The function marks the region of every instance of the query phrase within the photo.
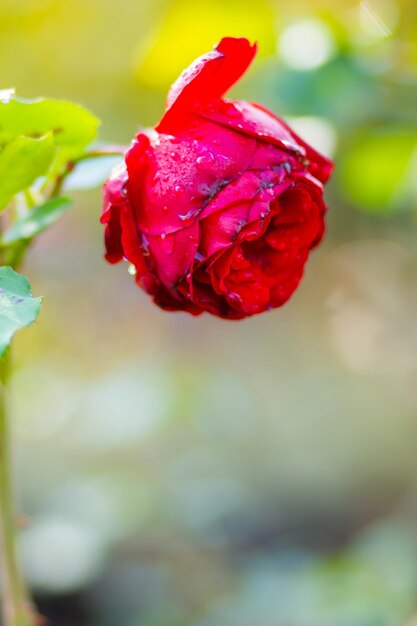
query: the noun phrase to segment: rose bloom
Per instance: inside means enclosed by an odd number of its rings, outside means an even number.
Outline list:
[[[123,258],[129,261],[137,282],[163,310],[184,310],[196,316],[206,311],[226,319],[240,319],[280,306],[286,302],[299,284],[310,250],[320,242],[325,228],[324,219],[323,185],[331,175],[332,163],[300,139],[283,121],[258,104],[224,99],[223,95],[247,69],[257,50],[245,38],[223,38],[214,50],[197,59],[178,79],[170,89],[165,113],[155,130],[141,131],[125,154],[124,164],[114,170],[104,186],[104,210],[101,220],[105,227],[106,260],[115,264]]]

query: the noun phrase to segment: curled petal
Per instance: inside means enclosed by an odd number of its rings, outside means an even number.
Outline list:
[[[195,60],[180,76],[172,86],[168,95],[166,111],[157,129],[160,132],[167,132],[172,117],[179,116],[185,111],[190,110],[195,102],[209,102],[219,98],[236,82],[245,71],[253,59],[256,53],[256,44],[251,45],[247,39],[226,37],[222,39],[213,50]]]
[[[286,128],[298,145],[302,146],[305,151],[306,157],[310,162],[309,171],[313,176],[323,183],[327,182],[331,175],[333,170],[333,163],[330,159],[323,155],[308,144],[287,125],[284,121],[280,119],[272,112],[256,103],[252,103],[253,107],[264,113],[273,119],[278,120],[283,127]]]

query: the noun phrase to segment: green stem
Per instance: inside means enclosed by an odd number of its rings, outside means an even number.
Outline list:
[[[33,626],[36,620],[18,563],[16,525],[16,518],[13,500],[10,440],[8,413],[8,398],[7,394],[10,365],[10,354],[6,353],[4,357],[0,359],[0,529],[1,557],[4,583],[2,609],[4,626]]]
[[[75,159],[67,162],[63,170],[56,176],[55,182],[49,195],[51,199],[59,196],[66,178],[71,173],[78,163],[88,159],[115,156],[122,156],[128,148],[124,146],[109,146],[86,151]]]

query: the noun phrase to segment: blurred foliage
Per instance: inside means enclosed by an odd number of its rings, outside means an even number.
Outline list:
[[[9,227],[0,237],[0,244],[7,245],[33,238],[55,223],[56,220],[67,210],[71,203],[70,198],[60,197],[48,201],[33,208],[29,212],[22,216],[17,218],[14,224]]]
[[[275,47],[274,16],[271,5],[265,0],[258,0],[255,12],[251,3],[238,0],[229,0],[225,3],[221,0],[195,0],[191,8],[189,0],[177,0],[171,4],[153,33],[149,35],[149,40],[141,43],[135,55],[135,74],[142,83],[151,87],[165,89],[193,59],[211,49],[225,34],[236,37],[243,36],[250,40],[263,42],[258,55],[263,56],[273,53]]]
[[[60,196],[65,179],[77,169],[78,163],[83,160],[91,161],[102,156],[99,148],[86,152],[85,148],[95,139],[99,122],[97,118],[80,106],[69,102],[39,98],[33,101],[17,99],[13,89],[5,89],[0,92],[0,212],[4,213],[0,226],[0,264],[16,269],[22,262],[29,246],[35,237],[53,224],[71,204],[70,199]],[[97,175],[92,179],[84,174],[83,187],[95,187]],[[0,314],[4,317],[14,313],[7,310],[7,303],[4,299]],[[123,149],[117,147],[119,157]],[[112,150],[107,148],[105,154],[109,154]]]
[[[0,210],[4,208],[12,199],[17,193],[31,186],[37,179],[46,174],[52,163],[54,156],[54,147],[52,134],[48,134],[38,139],[33,139],[28,137],[22,136],[7,144],[4,149],[0,152],[0,177],[2,181],[0,195]]]
[[[417,175],[417,134],[411,130],[386,126],[378,131],[363,131],[352,139],[350,147],[345,156],[341,158],[340,170],[341,180],[349,199],[356,205],[378,213],[395,210],[400,208],[407,209],[417,207],[417,189],[415,182]]]
[[[10,101],[0,103],[0,144],[6,144],[23,135],[27,137],[37,137],[51,133],[55,144],[65,154],[61,157],[61,161],[78,156],[84,147],[91,143],[96,137],[99,122],[97,118],[81,107],[69,102],[44,99],[32,101],[17,100],[11,97]]]
[[[0,358],[4,355],[12,337],[19,330],[29,325],[35,321],[39,313],[40,307],[40,298],[33,298],[31,292],[29,282],[25,277],[18,274],[8,267],[0,267]]]
[[[156,0],[150,4],[125,0],[0,0],[0,71],[3,87],[14,86],[22,97],[55,97],[78,101],[103,119],[102,138],[127,145],[140,125],[153,125],[161,116],[167,89],[175,74],[224,35],[242,34],[258,40],[260,55],[231,95],[259,102],[288,118],[316,147],[332,155],[337,167],[326,196],[329,206],[327,239],[312,258],[300,290],[284,309],[238,325],[162,313],[144,298],[122,268],[110,268],[102,262],[102,230],[99,224],[99,192],[80,192],[73,209],[40,239],[28,261],[36,293],[43,293],[48,303],[36,327],[18,337],[14,386],[18,463],[23,508],[33,518],[22,538],[27,575],[53,625],[190,626],[353,626],[414,626],[417,612],[417,464],[416,455],[417,291],[416,164],[417,110],[417,6],[414,0],[264,0],[254,3],[247,0]],[[67,178],[68,190],[90,187],[91,163]]]

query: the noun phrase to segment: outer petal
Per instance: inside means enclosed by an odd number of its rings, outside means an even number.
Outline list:
[[[293,151],[307,158],[310,163],[307,170],[324,184],[329,178],[333,169],[332,161],[317,151],[303,140],[282,120],[269,110],[256,103],[224,101],[196,107],[196,112],[203,117],[246,134],[256,137],[261,140],[272,143],[282,148]]]
[[[240,133],[250,135],[264,141],[272,143],[285,150],[295,152],[303,156],[306,156],[306,150],[295,138],[286,125],[278,118],[258,107],[250,103],[243,101],[231,101],[225,100],[202,105],[196,104],[194,112],[202,117],[218,123],[227,127],[232,128]]]
[[[233,131],[217,126],[211,134],[210,141],[185,138],[180,140],[169,135],[157,134],[149,140],[146,150],[146,165],[144,175],[142,170],[138,171],[138,162],[141,158],[142,149],[139,144],[134,145],[127,157],[132,202],[136,205],[136,218],[140,230],[150,236],[162,235],[167,236],[190,226],[197,218],[206,205],[228,184],[239,177],[249,166],[255,150],[256,142],[249,138],[242,146],[238,136]]]
[[[197,102],[206,102],[218,99],[238,80],[248,67],[256,53],[256,44],[252,45],[244,38],[232,38],[228,37],[222,39],[212,51],[203,55],[194,61],[180,76],[172,86],[168,95],[166,112],[157,128],[158,132],[168,132],[171,117],[181,116],[183,112],[189,110]]]
[[[140,132],[125,155],[125,159],[127,170],[128,179],[127,184],[127,189],[130,202],[136,216],[140,215],[143,202],[144,186],[148,168],[148,162],[149,158],[148,154],[150,143],[148,136]]]
[[[305,149],[307,158],[310,162],[310,167],[308,168],[311,174],[323,183],[327,182],[331,175],[334,167],[333,162],[328,158],[316,150],[308,144],[298,135],[282,120],[276,117],[274,113],[256,103],[252,103],[252,106],[273,118],[274,119],[279,120],[280,124],[286,128],[291,134],[295,141]]]
[[[193,263],[199,242],[199,225],[197,221],[193,224],[175,233],[158,235],[148,235],[147,240],[148,248],[154,263],[157,274],[165,286],[170,290],[175,290],[176,285],[189,271]]]
[[[127,183],[127,173],[125,165],[116,167],[103,187],[104,194],[103,211],[101,222],[106,225],[105,232],[106,260],[112,263],[116,263],[125,258],[135,266],[137,274],[137,281],[150,293],[155,293],[158,288],[159,282],[152,274],[145,257],[146,252],[140,235],[137,230],[132,207],[127,197],[126,187]]]
[[[103,211],[101,219],[101,223],[106,225],[105,230],[105,246],[106,250],[105,255],[106,260],[111,263],[117,263],[123,258],[122,233],[120,214],[121,208],[126,202],[124,191],[127,180],[127,172],[124,164],[115,168],[106,182],[103,187]]]

